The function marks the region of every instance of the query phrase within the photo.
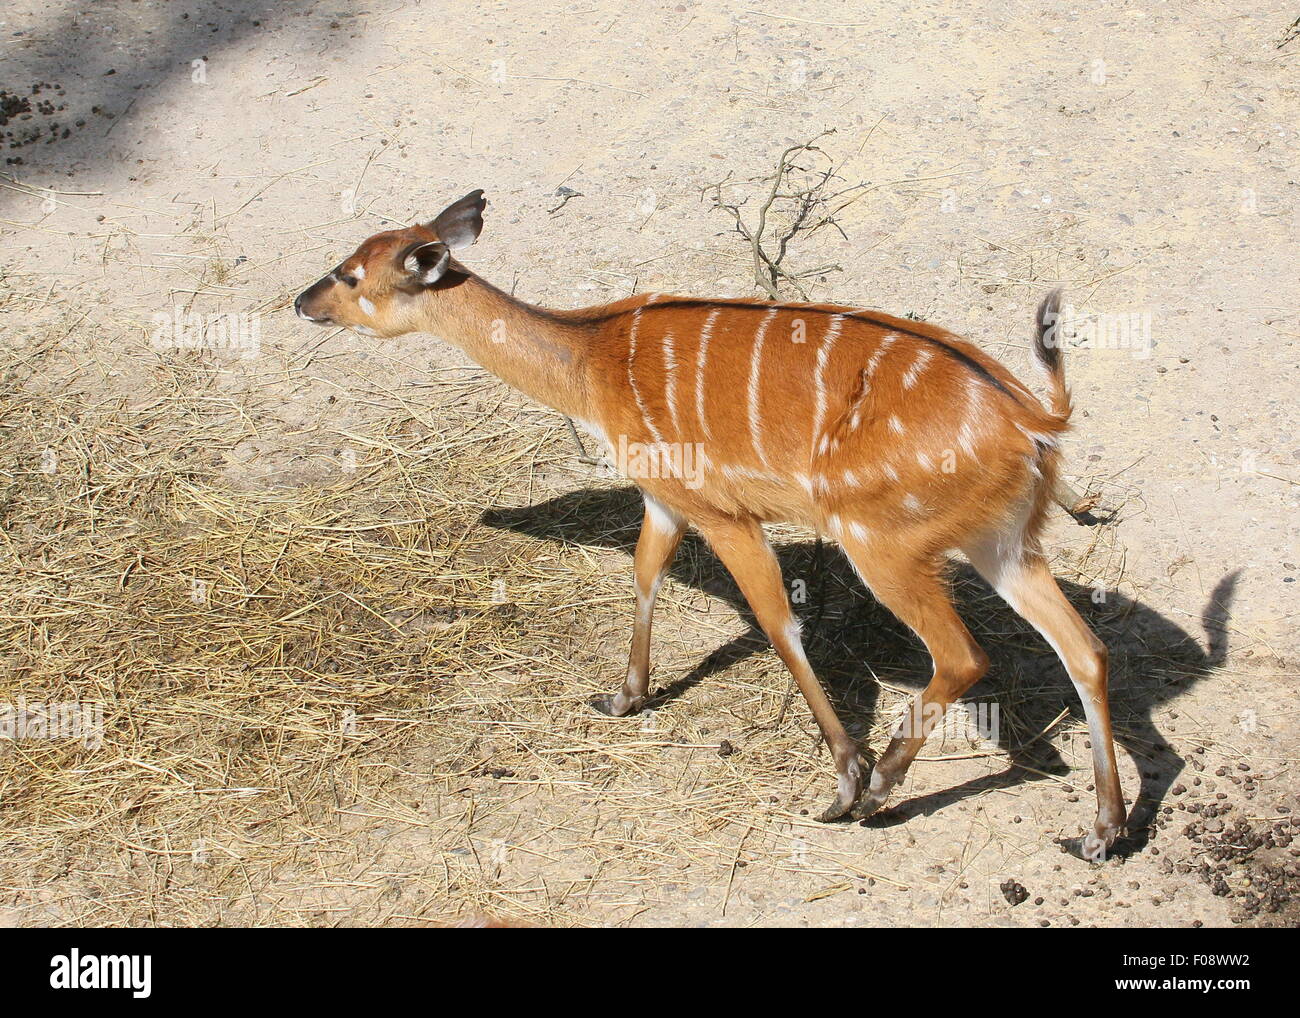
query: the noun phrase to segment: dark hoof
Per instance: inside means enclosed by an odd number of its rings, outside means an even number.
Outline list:
[[[835,801],[816,817],[817,822],[824,823],[830,823],[839,820],[848,814],[850,808],[850,804],[845,803],[837,798]]]
[[[869,793],[853,806],[851,813],[855,820],[865,820],[880,811],[884,804],[884,799],[878,798]]]
[[[589,701],[591,707],[602,714],[612,717],[624,717],[640,712],[645,702],[644,697],[628,702],[624,709],[619,709],[619,694],[600,694]]]
[[[836,799],[817,818],[817,822],[828,823],[841,819],[848,814],[862,790],[863,761],[858,757],[847,764],[845,771],[838,776]]]
[[[1109,855],[1111,849],[1122,830],[1122,825],[1107,825],[1097,824],[1092,833],[1083,838],[1080,846],[1081,854],[1086,861],[1095,864],[1105,862]]]
[[[612,694],[601,694],[589,700],[590,706],[600,713],[608,716],[615,717],[622,716],[615,712],[614,705],[615,696]]]

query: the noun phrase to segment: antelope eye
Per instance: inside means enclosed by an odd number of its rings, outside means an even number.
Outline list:
[[[339,281],[351,288],[355,288],[358,282],[357,277],[345,274],[339,274],[338,277]]]

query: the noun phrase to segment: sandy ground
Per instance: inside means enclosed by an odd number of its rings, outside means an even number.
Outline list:
[[[283,817],[298,808],[293,790],[252,803],[240,834],[208,832],[227,847],[219,875],[190,862],[193,831],[167,830],[151,799],[126,829],[111,799],[48,818],[58,835],[37,837],[6,804],[54,779],[14,746],[0,791],[0,916],[16,923],[421,923],[480,909],[535,922],[652,925],[1170,925],[1290,921],[1296,781],[1297,354],[1300,233],[1296,230],[1300,39],[1278,48],[1293,17],[1264,4],[911,3],[878,8],[830,3],[627,5],[599,0],[562,10],[542,3],[13,3],[3,13],[0,325],[3,329],[7,511],[62,432],[106,407],[165,407],[160,394],[204,394],[187,408],[210,490],[314,499],[391,438],[394,413],[441,470],[474,458],[474,485],[423,507],[457,543],[433,548],[440,579],[508,547],[512,572],[473,574],[504,586],[562,565],[576,579],[485,636],[514,671],[455,666],[423,678],[462,726],[434,747],[414,728],[370,746],[347,795],[312,820],[316,849],[285,849]],[[701,666],[748,631],[714,565],[699,551],[674,571],[657,645],[656,686],[704,670],[660,709],[652,731],[589,716],[583,698],[617,683],[631,611],[628,533],[613,541],[595,521],[636,517],[621,488],[576,461],[558,415],[534,409],[425,335],[385,343],[314,330],[291,315],[291,297],[374,231],[430,216],[472,187],[487,189],[487,229],[466,263],[528,301],[578,307],[648,290],[704,295],[754,294],[746,249],[703,194],[717,180],[766,173],[782,148],[823,132],[844,181],[873,186],[793,257],[796,267],[839,266],[809,281],[813,297],[922,316],[970,337],[1023,373],[1032,305],[1058,283],[1076,306],[1139,323],[1136,346],[1071,350],[1067,366],[1078,408],[1066,472],[1118,514],[1100,528],[1058,519],[1049,535],[1059,573],[1112,647],[1126,793],[1143,788],[1150,833],[1098,868],[1065,851],[1093,814],[1084,728],[1062,672],[1034,637],[972,585],[962,608],[998,666],[974,698],[1012,688],[1025,726],[996,745],[929,747],[886,818],[865,826],[812,824],[831,773],[801,702],[780,712],[786,678],[760,644]],[[844,585],[812,655],[861,734],[877,732],[873,655],[889,658],[904,692],[924,680],[925,657],[839,570]],[[256,343],[234,350],[176,350],[157,329],[175,309],[256,315]],[[54,675],[23,663],[49,622],[18,630],[1,695],[48,699]],[[543,659],[570,676],[519,694],[506,712],[484,706]],[[35,394],[60,401],[61,415],[20,430],[12,409]],[[39,558],[13,529],[4,552],[18,576]],[[808,546],[792,534],[791,566],[808,569]],[[239,439],[206,446],[204,427]]]

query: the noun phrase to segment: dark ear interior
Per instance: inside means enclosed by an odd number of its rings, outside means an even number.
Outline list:
[[[416,281],[425,285],[430,285],[438,281],[447,270],[450,262],[450,250],[445,243],[435,241],[415,245],[404,250],[400,259],[403,270]]]
[[[477,189],[446,208],[429,225],[443,243],[453,249],[467,247],[476,241],[483,228],[482,213],[486,204],[482,189]]]

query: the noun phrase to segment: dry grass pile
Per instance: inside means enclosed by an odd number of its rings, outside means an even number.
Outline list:
[[[720,879],[718,910],[726,911],[737,866],[808,874],[832,895],[873,880],[896,887],[847,829],[820,829],[809,817],[829,790],[829,766],[806,711],[774,656],[734,613],[735,590],[697,541],[688,543],[656,617],[656,686],[677,686],[645,719],[618,722],[590,712],[585,701],[622,677],[631,612],[629,555],[639,518],[632,493],[576,463],[559,420],[526,409],[480,378],[440,392],[439,427],[400,407],[367,433],[334,436],[348,450],[326,485],[240,489],[220,467],[249,436],[248,416],[213,399],[182,359],[158,374],[157,391],[110,398],[13,382],[0,412],[0,468],[5,478],[0,596],[0,703],[88,703],[103,711],[102,740],[32,739],[0,742],[0,904],[13,922],[39,924],[438,922],[480,911],[545,924],[627,921],[673,887]],[[881,747],[926,666],[915,640],[868,635],[891,625],[839,569],[830,579],[832,606],[818,627],[824,654],[875,640],[872,668],[835,676],[856,734]],[[1081,730],[1075,721],[1018,718],[1015,676],[1001,704],[1020,741]],[[1002,757],[1002,750],[954,731],[955,744],[929,744],[932,759]],[[795,577],[813,572],[806,544],[785,564]],[[494,408],[488,419],[465,398],[470,390]]]

